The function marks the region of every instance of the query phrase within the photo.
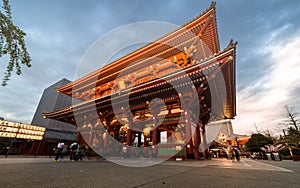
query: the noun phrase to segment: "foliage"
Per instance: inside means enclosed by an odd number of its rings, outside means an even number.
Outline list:
[[[262,151],[261,148],[262,147],[266,145],[272,144],[274,143],[272,139],[263,135],[264,134],[257,133],[259,134],[252,134],[251,137],[246,144],[246,148],[247,147],[249,151],[254,152],[260,152]]]
[[[300,140],[300,132],[296,130],[292,127],[291,126],[288,130],[288,134],[284,137],[284,141],[290,145],[292,145],[299,148]]]
[[[279,154],[283,156],[290,156],[290,152],[289,148],[286,147],[284,148],[280,150],[279,149]]]
[[[287,146],[294,155],[300,155],[300,131],[299,131],[292,127],[289,127],[289,128],[286,135],[282,138],[282,141],[286,143]]]
[[[281,123],[284,124],[286,126],[288,126],[288,129],[284,130],[283,129],[284,135],[280,140],[285,143],[290,152],[291,155],[300,155],[300,139],[299,122],[298,115],[294,110],[294,109],[288,106],[285,106],[286,113],[285,114],[285,120]]]
[[[298,116],[298,113],[295,112],[293,108],[288,106],[287,104],[285,107],[286,114],[285,112],[284,117],[285,118],[283,122],[280,124],[282,124],[289,127],[293,127],[296,131],[299,131],[299,120],[297,116]]]
[[[9,0],[3,0],[3,5],[2,7],[4,11],[4,13],[0,12],[0,58],[3,58],[4,56],[8,56],[9,60],[7,68],[3,79],[2,80],[2,86],[3,86],[7,85],[7,81],[10,80],[11,74],[12,70],[13,72],[14,66],[16,69],[16,74],[19,75],[22,73],[20,64],[23,64],[29,67],[31,66],[30,61],[31,63],[31,59],[29,53],[28,53],[25,45],[24,38],[26,35],[19,27],[13,24],[11,13],[11,8],[9,4]]]

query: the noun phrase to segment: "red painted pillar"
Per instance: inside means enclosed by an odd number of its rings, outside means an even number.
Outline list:
[[[186,144],[187,142],[186,148],[187,154],[187,158],[190,159],[194,158],[193,146],[192,137],[191,125],[190,120],[190,116],[188,111],[186,111],[184,112],[185,116],[185,122],[186,138]]]
[[[126,118],[128,121],[128,128],[127,137],[127,141],[126,141],[128,146],[131,146],[132,144],[132,137],[133,131],[132,131],[134,124],[133,119],[130,108],[123,108],[123,112],[126,116]]]
[[[208,157],[209,152],[208,149],[206,140],[205,125],[201,125],[200,129],[201,143],[201,151],[204,158],[207,159]]]
[[[153,117],[153,126],[154,128],[152,134],[152,157],[157,157],[157,152],[158,136],[159,132],[158,131],[158,127],[156,127],[157,125],[157,115],[156,113]]]
[[[138,133],[138,147],[141,147],[141,134],[143,133]]]
[[[130,146],[132,145],[132,129],[131,131],[129,127],[127,134],[127,145]]]
[[[91,126],[92,124],[90,134],[89,146],[91,147],[94,147],[93,142],[94,144],[94,130],[96,122],[92,121]]]
[[[201,122],[197,123],[197,124],[193,137],[193,146],[194,158],[196,159],[200,159],[199,149],[200,143],[200,131],[199,129],[200,125],[199,125],[200,123]]]
[[[148,147],[149,145],[146,137],[144,135],[144,155],[147,156],[148,156]]]

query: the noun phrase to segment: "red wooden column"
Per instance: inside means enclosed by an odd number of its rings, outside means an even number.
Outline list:
[[[158,136],[158,127],[156,127],[157,125],[157,114],[155,111],[155,114],[153,116],[153,126],[154,128],[152,134],[152,157],[157,157],[157,152]]]
[[[189,96],[192,94],[190,93],[186,93],[181,97],[185,100],[182,101],[185,101],[182,105],[184,112],[185,127],[186,133],[186,142],[187,158],[190,159],[196,158],[197,159],[199,158],[199,154],[198,149],[200,142],[200,138],[199,127],[194,122],[198,120],[198,118],[196,114],[193,114],[193,110],[190,110],[195,108],[194,105],[195,105],[193,100],[189,100],[193,97]]]
[[[128,124],[127,140],[127,145],[130,146],[132,145],[132,137],[133,131],[132,131],[134,124],[133,119],[131,117],[133,116],[127,115],[127,119],[129,123]],[[128,112],[131,113],[130,110],[130,108]]]
[[[94,129],[95,125],[97,122],[97,120],[91,119],[90,125],[91,124],[90,136],[89,139],[90,137],[89,142],[89,146],[92,147],[93,147],[94,133]]]
[[[124,115],[126,115],[126,118],[128,122],[128,127],[126,143],[127,146],[131,146],[132,144],[132,137],[133,131],[132,131],[134,124],[133,117],[131,113],[131,109],[129,108],[127,108],[121,107],[122,110]]]
[[[196,159],[200,159],[199,149],[200,143],[200,128],[199,128],[201,123],[199,122],[198,122],[193,135],[193,148],[194,158]]]
[[[205,129],[205,125],[201,125],[200,129],[201,143],[201,151],[204,158],[207,159],[209,155],[209,153],[207,145],[206,136]]]
[[[169,145],[170,141],[172,144],[173,140],[170,138],[172,137],[172,133],[168,131],[167,132],[167,141]]]
[[[103,126],[103,125],[107,127],[109,127],[107,126],[111,123],[109,123],[109,119],[101,112],[99,114],[99,118],[100,119],[96,120],[100,122],[96,122],[100,124],[99,126]],[[106,147],[107,139],[107,130],[104,128],[106,127],[102,127],[105,129],[105,132],[102,133],[102,139],[100,143],[101,146]],[[104,133],[106,137],[104,139]]]
[[[82,116],[81,115],[80,120],[78,120],[77,124],[77,128],[78,132],[77,130],[76,142],[80,145],[84,145],[83,139],[81,134],[80,131],[80,127],[82,127],[82,126],[84,122],[84,117]],[[80,126],[78,126],[79,124]]]
[[[103,152],[107,154],[110,153],[110,149],[109,140],[111,136],[110,133],[110,128],[108,125],[106,132],[104,133],[105,135],[105,137],[103,141],[105,142],[103,144],[104,148]]]
[[[147,157],[148,157],[148,147],[149,145],[146,137],[144,135],[144,156]]]
[[[190,159],[194,158],[193,146],[192,137],[192,132],[190,120],[190,116],[188,111],[186,111],[184,112],[185,118],[184,116],[185,122],[186,138],[186,144],[187,142],[186,148],[187,154],[187,158]]]
[[[127,142],[126,142],[128,146],[131,146],[132,144],[132,130],[130,128],[131,128],[130,124],[132,123],[129,123],[129,127],[127,134]]]
[[[138,147],[141,147],[141,134],[143,133],[138,133]]]
[[[158,119],[158,113],[160,112],[160,108],[155,101],[150,104],[152,106],[149,106],[150,108],[151,113],[153,113],[152,116],[153,114],[152,120],[153,118],[153,123],[152,140],[152,157],[157,157],[158,152],[158,148],[157,147],[159,138],[158,123],[157,125]]]
[[[104,141],[103,145],[104,147],[104,151],[105,153],[109,153],[110,151],[109,146],[110,132],[111,124],[110,126],[112,119],[108,117],[110,116],[103,116],[106,122],[106,132],[104,133],[105,135],[105,137],[103,141]]]

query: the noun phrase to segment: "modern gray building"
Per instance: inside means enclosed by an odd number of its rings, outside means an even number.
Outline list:
[[[72,98],[56,91],[56,88],[70,83],[70,81],[64,78],[56,83],[45,89],[43,93],[35,113],[31,123],[32,124],[46,127],[46,131],[43,139],[47,142],[63,140],[68,141],[75,141],[77,134],[77,127],[73,126],[73,125],[51,119],[47,119],[43,118],[43,112],[50,112],[67,107],[72,105]]]

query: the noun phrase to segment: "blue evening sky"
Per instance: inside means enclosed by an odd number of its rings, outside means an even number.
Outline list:
[[[195,17],[209,7],[211,1],[191,0],[174,0],[170,1],[152,0],[131,0],[127,1],[117,0],[108,1],[58,0],[45,1],[35,0],[11,1],[14,23],[27,33],[26,40],[27,46],[32,58],[32,69],[24,68],[21,76],[13,76],[6,87],[0,87],[0,116],[13,121],[19,121],[30,123],[44,89],[63,78],[74,80],[76,70],[81,58],[90,45],[103,35],[120,26],[142,21],[161,21],[178,25],[182,25]],[[254,122],[261,131],[269,129],[272,133],[279,132],[283,127],[279,125],[282,117],[284,105],[290,105],[300,112],[300,81],[300,2],[296,0],[267,0],[261,1],[233,0],[229,1],[221,0],[217,3],[217,19],[219,36],[221,48],[225,48],[231,38],[238,41],[237,52],[237,116],[233,123],[235,132],[248,134],[255,131]],[[6,62],[1,58],[0,69],[1,76],[6,68]]]

